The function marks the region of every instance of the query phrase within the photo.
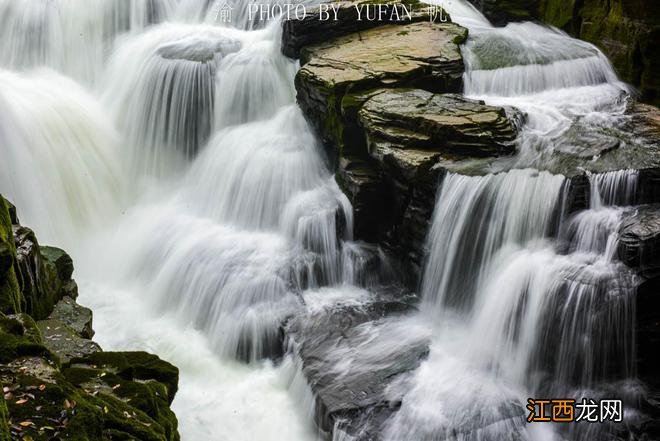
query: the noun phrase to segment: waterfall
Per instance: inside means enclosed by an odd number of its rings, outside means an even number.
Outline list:
[[[4,44],[0,45],[0,63],[3,67],[24,69],[39,66],[47,65],[86,83],[94,83],[101,73],[107,52],[111,49],[114,38],[122,33],[139,30],[151,24],[163,21],[172,15],[176,0],[91,0],[80,2],[73,0],[27,0],[23,1],[1,0],[0,7],[0,36]]]
[[[386,440],[441,439],[452,434],[462,440],[509,439],[512,433],[523,439],[557,439],[559,429],[541,425],[526,425],[523,407],[528,397],[560,396],[565,397],[606,396],[614,390],[634,410],[638,397],[634,384],[634,354],[635,276],[613,256],[623,208],[612,203],[631,200],[636,175],[631,172],[616,172],[591,176],[591,185],[602,190],[592,194],[591,208],[562,220],[562,203],[565,190],[564,177],[516,169],[506,174],[481,177],[447,176],[442,183],[429,237],[430,247],[422,291],[436,329],[429,360],[400,387],[405,391],[402,409],[386,427]],[[571,428],[570,439],[604,439],[610,428],[580,424]]]
[[[593,45],[572,39],[562,32],[531,23],[512,24],[496,29],[466,1],[441,2],[455,21],[470,28],[470,37],[462,49],[467,68],[464,76],[465,94],[492,104],[515,107],[524,112],[526,120],[518,139],[519,154],[508,164],[520,168],[484,176],[464,176],[448,173],[441,181],[427,242],[428,255],[421,284],[423,314],[435,325],[429,358],[419,369],[391,388],[392,399],[403,395],[401,408],[384,427],[384,438],[391,441],[448,439],[469,440],[502,440],[615,439],[617,428],[606,425],[573,424],[568,427],[526,423],[526,399],[542,397],[595,398],[615,396],[622,399],[627,413],[636,414],[641,391],[635,379],[635,339],[634,335],[636,276],[616,258],[617,234],[626,205],[634,204],[638,173],[630,170],[588,174],[590,194],[589,207],[574,214],[565,212],[570,181],[559,174],[535,170],[555,170],[562,152],[585,152],[594,144],[620,143],[616,130],[621,131],[627,87],[619,82],[608,60]]]
[[[94,308],[97,339],[105,349],[151,350],[181,368],[180,388],[174,405],[183,439],[281,440],[360,439],[344,419],[336,418],[333,434],[320,434],[314,426],[315,396],[303,372],[300,350],[307,342],[284,338],[283,325],[291,317],[309,318],[350,307],[360,311],[383,291],[403,303],[398,272],[380,248],[352,240],[353,211],[326,164],[322,147],[295,102],[294,78],[299,65],[280,54],[281,24],[271,17],[248,20],[252,1],[231,0],[232,23],[219,23],[219,0],[0,0],[0,192],[15,202],[22,222],[33,227],[42,241],[66,247],[75,259],[82,303]],[[470,38],[464,46],[466,95],[521,110],[527,118],[517,141],[519,153],[503,169],[480,177],[448,173],[440,183],[431,224],[417,313],[407,306],[401,316],[383,317],[351,327],[351,344],[339,342],[313,362],[331,367],[326,374],[350,385],[410,348],[421,347],[418,358],[431,351],[418,368],[391,381],[378,404],[394,413],[378,428],[384,440],[571,440],[607,438],[609,427],[577,425],[570,428],[526,424],[524,405],[528,397],[622,397],[628,409],[635,410],[634,295],[636,279],[616,258],[617,232],[627,206],[634,203],[639,174],[631,170],[589,174],[589,207],[569,214],[569,181],[553,161],[566,150],[593,159],[589,145],[614,143],[628,92],[597,48],[531,22],[495,28],[468,2],[455,0],[445,5],[455,21],[470,28]]]
[[[311,399],[291,347],[287,352],[281,328],[285,320],[305,309],[304,297],[335,289],[337,299],[353,296],[356,286],[376,277],[366,273],[375,250],[352,241],[352,209],[326,166],[321,147],[295,103],[293,80],[298,64],[280,54],[280,24],[276,20],[248,26],[215,26],[207,19],[209,2],[134,2],[94,1],[73,12],[73,1],[38,2],[44,8],[33,10],[3,1],[6,38],[0,45],[8,71],[0,71],[0,134],[3,150],[0,191],[18,204],[21,221],[34,227],[40,238],[67,248],[75,259],[82,303],[94,308],[97,340],[107,349],[150,349],[181,368],[180,389],[174,404],[184,439],[317,439],[308,409],[299,408],[295,393]],[[75,46],[68,35],[92,24],[96,26]],[[34,40],[25,35],[30,25],[39,29]],[[46,32],[60,32],[59,40],[44,37]]]
[[[435,310],[443,308],[446,303],[469,305],[473,296],[495,253],[505,245],[512,244],[524,245],[529,241],[546,237],[556,228],[565,178],[531,170],[516,170],[509,173],[479,177],[469,177],[451,174],[445,178],[440,191],[429,237],[429,259],[426,266],[422,289],[422,294],[425,302],[430,302]]]
[[[52,71],[44,69],[26,75],[0,70],[0,144],[3,148],[3,159],[0,163],[0,188],[6,197],[20,202],[17,213],[38,230],[42,240],[60,244],[66,243],[84,232],[87,226],[101,224],[106,217],[116,214],[125,192],[117,149],[118,135],[95,100],[76,83]]]

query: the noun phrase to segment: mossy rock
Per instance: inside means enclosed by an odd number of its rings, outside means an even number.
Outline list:
[[[0,363],[6,363],[23,356],[39,356],[50,357],[50,353],[47,348],[43,346],[41,335],[36,324],[29,315],[24,314],[9,316],[0,313]]]
[[[53,311],[48,319],[58,321],[64,324],[74,331],[76,335],[85,339],[91,339],[94,335],[92,324],[93,322],[93,314],[91,310],[75,302],[71,297],[65,296],[55,306]]]
[[[40,246],[40,251],[43,258],[54,265],[57,271],[60,280],[65,281],[71,279],[74,269],[73,261],[66,251],[59,248],[48,246]]]
[[[587,41],[596,45],[608,56],[621,78],[639,88],[643,101],[660,106],[660,80],[657,73],[660,68],[660,49],[656,43],[660,35],[660,11],[655,0],[585,0],[581,1],[569,0],[542,0],[539,11],[540,20],[564,30],[573,36]]]
[[[14,436],[24,438],[28,436],[35,440],[43,440],[56,438],[79,441],[103,439],[102,430],[105,424],[102,402],[94,397],[90,396],[74,387],[55,369],[48,370],[46,365],[42,365],[39,371],[28,369],[13,369],[13,375],[3,374],[3,382],[9,389],[11,398],[7,403],[12,424],[11,429]],[[26,364],[37,365],[44,359],[37,358],[21,360]]]
[[[92,340],[82,337],[73,329],[65,323],[59,320],[52,319],[40,321],[37,324],[43,336],[43,343],[58,359],[61,364],[68,364],[71,359],[81,357],[101,351],[100,346]]]
[[[95,351],[101,350],[97,344],[83,337],[91,337],[91,311],[78,305],[68,296],[75,297],[78,288],[72,279],[73,261],[63,250],[51,247],[40,247],[33,232],[17,224],[16,216],[10,212],[8,203],[0,196],[0,381],[5,389],[0,404],[0,441],[15,439],[47,440],[62,439],[77,441],[98,440],[118,440],[178,441],[177,420],[170,406],[178,387],[178,369],[153,355],[141,352],[96,354],[89,356],[87,350],[81,352],[76,344]],[[77,364],[70,367],[69,362],[73,356]],[[33,318],[42,320],[37,324]]]
[[[346,35],[363,31],[386,24],[400,25],[423,21],[429,22],[432,17],[429,12],[429,6],[417,0],[343,0],[332,2],[336,12],[336,20],[332,10],[329,12],[334,19],[325,20],[321,19],[321,5],[312,5],[306,9],[305,17],[301,19],[293,17],[282,20],[282,54],[292,58],[298,58],[303,47],[315,44]],[[383,12],[379,20],[359,20],[359,11],[361,11],[363,19],[367,12],[367,8],[383,4]],[[434,14],[438,22],[441,17],[446,20],[448,16],[444,14]]]
[[[0,377],[8,392],[8,412],[11,430],[15,438],[29,436],[36,440],[57,438],[71,440],[97,440],[134,439],[153,441],[178,441],[177,420],[169,406],[166,386],[156,381],[135,381],[127,380],[108,369],[89,366],[65,368],[61,373],[54,364],[41,357],[22,357],[5,366],[0,366]]]
[[[365,156],[364,139],[354,119],[361,101],[360,94],[372,89],[413,86],[428,90],[445,92],[461,90],[464,67],[459,45],[467,39],[467,30],[452,23],[437,24],[425,22],[419,22],[411,24],[383,26],[333,39],[303,48],[301,52],[302,67],[295,79],[298,103],[327,146],[331,148],[331,157],[336,160],[341,155]]]
[[[12,219],[9,208],[9,204],[0,194],[0,312],[8,314],[12,314],[22,312],[24,301],[19,284],[16,269],[16,251],[12,227]]]
[[[43,257],[36,236],[32,230],[24,226],[14,225],[13,230],[16,247],[17,263],[20,273],[20,285],[26,304],[25,311],[38,320],[46,319],[52,311],[54,306],[61,298],[61,290],[63,282],[59,277],[56,265]]]
[[[135,380],[145,381],[152,380],[158,381],[166,386],[168,401],[172,401],[178,389],[179,369],[169,363],[150,353],[137,351],[138,352],[99,352],[82,358],[72,359],[71,365],[81,364],[90,365],[113,371],[118,376],[130,381]]]

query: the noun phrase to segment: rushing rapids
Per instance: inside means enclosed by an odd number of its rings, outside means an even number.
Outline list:
[[[181,368],[181,387],[174,404],[183,439],[282,440],[357,440],[376,435],[385,440],[574,440],[614,438],[620,428],[580,424],[567,427],[525,424],[527,397],[620,397],[634,416],[641,389],[635,378],[633,325],[636,277],[615,258],[618,229],[627,206],[634,203],[638,174],[627,170],[589,175],[589,207],[577,213],[568,212],[569,179],[550,166],[562,149],[580,149],[594,139],[606,145],[623,116],[627,87],[619,82],[607,59],[594,47],[530,22],[495,29],[466,1],[444,4],[454,20],[471,30],[462,52],[466,61],[465,94],[492,103],[520,108],[528,116],[517,143],[518,153],[500,172],[481,176],[446,175],[439,185],[417,311],[403,291],[397,269],[377,247],[352,241],[353,211],[327,166],[320,144],[295,102],[294,78],[298,64],[279,53],[280,23],[248,20],[251,2],[234,0],[235,26],[218,23],[220,0],[0,1],[0,148],[0,191],[15,202],[20,216],[48,241],[70,248],[77,263],[82,302],[94,308],[98,341],[107,348],[152,350]],[[313,388],[330,378],[348,387],[366,380],[379,398],[371,415],[322,422]],[[311,328],[326,326],[332,313],[356,324],[342,340],[329,329],[330,340],[313,335]],[[394,317],[381,317],[393,305],[402,313]],[[402,353],[408,367],[394,366]]]

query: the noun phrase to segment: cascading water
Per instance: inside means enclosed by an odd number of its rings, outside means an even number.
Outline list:
[[[19,205],[19,216],[47,239],[68,248],[76,260],[82,302],[94,307],[97,338],[103,346],[152,350],[181,368],[181,384],[175,405],[184,439],[316,439],[308,409],[298,409],[287,388],[309,395],[290,353],[277,368],[268,359],[282,358],[282,321],[304,308],[301,295],[309,289],[311,298],[327,286],[368,280],[363,268],[369,261],[361,245],[351,243],[352,209],[327,169],[316,140],[294,102],[293,78],[298,66],[279,52],[279,22],[258,24],[261,30],[246,32],[230,26],[215,26],[209,16],[214,2],[190,1],[135,3],[126,11],[99,0],[94,8],[71,12],[67,1],[52,2],[31,22],[21,15],[29,12],[6,3],[9,38],[1,45],[8,67],[29,73],[1,72],[2,144],[10,148],[3,163],[0,190]],[[25,26],[35,26],[42,32],[61,28],[66,20],[75,21],[75,30],[97,22],[102,30],[82,42],[85,52],[71,54],[67,35],[51,42],[18,39]],[[72,80],[46,70],[31,71],[31,65],[52,67],[94,87],[95,98]],[[336,290],[338,301],[358,289]],[[94,52],[83,71],[78,70],[85,54]],[[81,225],[90,231],[81,237]],[[166,18],[182,21],[158,23]],[[25,55],[25,63],[12,54]]]
[[[115,37],[124,32],[141,29],[151,24],[163,21],[174,13],[175,0],[129,0],[125,1],[105,0],[90,0],[82,2],[67,0],[55,0],[51,1],[31,0],[22,1],[4,0],[0,4],[0,37],[4,43],[0,47],[0,66],[25,69],[37,66],[49,66],[88,84],[95,83],[102,71],[106,53],[110,50]]]
[[[0,109],[2,116],[0,120],[0,143],[3,147],[3,159],[0,163],[0,188],[8,198],[22,201],[21,212],[40,233],[44,240],[59,244],[67,243],[84,232],[86,226],[98,224],[118,210],[120,202],[124,195],[117,147],[118,135],[95,100],[76,83],[47,69],[41,69],[26,75],[0,70]]]
[[[475,178],[448,174],[441,184],[428,241],[429,253],[422,284],[424,310],[436,327],[429,358],[416,372],[390,390],[393,395],[405,393],[401,409],[385,427],[386,440],[498,440],[619,439],[616,426],[581,424],[567,426],[526,423],[528,398],[550,397],[591,398],[616,397],[622,399],[631,417],[635,414],[640,392],[634,377],[634,335],[635,276],[615,258],[617,232],[625,206],[634,202],[637,173],[631,170],[589,175],[591,200],[588,209],[567,217],[565,202],[569,186],[564,176],[524,169]],[[506,165],[556,171],[555,157],[565,149],[579,150],[591,141],[606,143],[617,126],[624,116],[626,89],[617,79],[606,58],[594,46],[572,39],[560,32],[527,22],[494,29],[471,5],[455,2],[440,2],[456,21],[470,28],[471,35],[463,50],[466,61],[465,94],[493,104],[517,107],[526,113],[526,123],[518,140],[520,153]]]
[[[392,272],[378,250],[352,241],[352,209],[325,165],[318,143],[294,102],[293,78],[298,65],[279,54],[279,23],[246,19],[251,2],[232,1],[236,22],[218,23],[219,0],[84,1],[17,2],[0,0],[0,65],[8,70],[0,71],[0,144],[4,147],[0,191],[17,203],[20,218],[46,240],[69,249],[76,262],[82,302],[94,307],[97,338],[105,348],[152,350],[181,368],[181,385],[174,405],[183,439],[306,440],[319,438],[311,423],[315,402],[296,355],[300,342],[291,341],[285,354],[280,326],[290,316],[369,302],[377,285]],[[567,178],[544,170],[548,154],[579,147],[621,118],[626,91],[601,53],[558,32],[528,23],[496,30],[466,2],[454,1],[447,7],[454,20],[472,29],[464,51],[467,64],[466,93],[492,103],[516,106],[527,113],[514,170],[477,178],[449,174],[441,184],[429,240],[429,256],[422,285],[423,314],[365,323],[353,330],[355,347],[339,343],[324,359],[332,375],[349,383],[383,366],[385,359],[431,339],[430,357],[415,371],[394,381],[384,395],[402,407],[381,429],[388,440],[485,439],[600,439],[602,429],[578,425],[571,429],[525,424],[524,403],[530,395],[603,397],[626,386],[628,407],[635,401],[632,334],[634,278],[613,257],[623,206],[633,202],[635,172],[592,174],[590,209],[569,216],[565,206]],[[335,440],[354,440],[339,420],[335,422]]]

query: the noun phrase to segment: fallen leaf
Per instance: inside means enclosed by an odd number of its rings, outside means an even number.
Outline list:
[[[21,405],[26,403],[29,401],[26,399],[20,399],[14,404]]]
[[[117,384],[111,388],[114,390],[118,389],[121,385],[119,384]]]
[[[25,427],[32,426],[33,424],[33,422],[29,421],[23,421],[19,423],[20,426]]]
[[[46,385],[44,384],[42,384],[38,387],[40,391],[42,391],[46,389]]]

